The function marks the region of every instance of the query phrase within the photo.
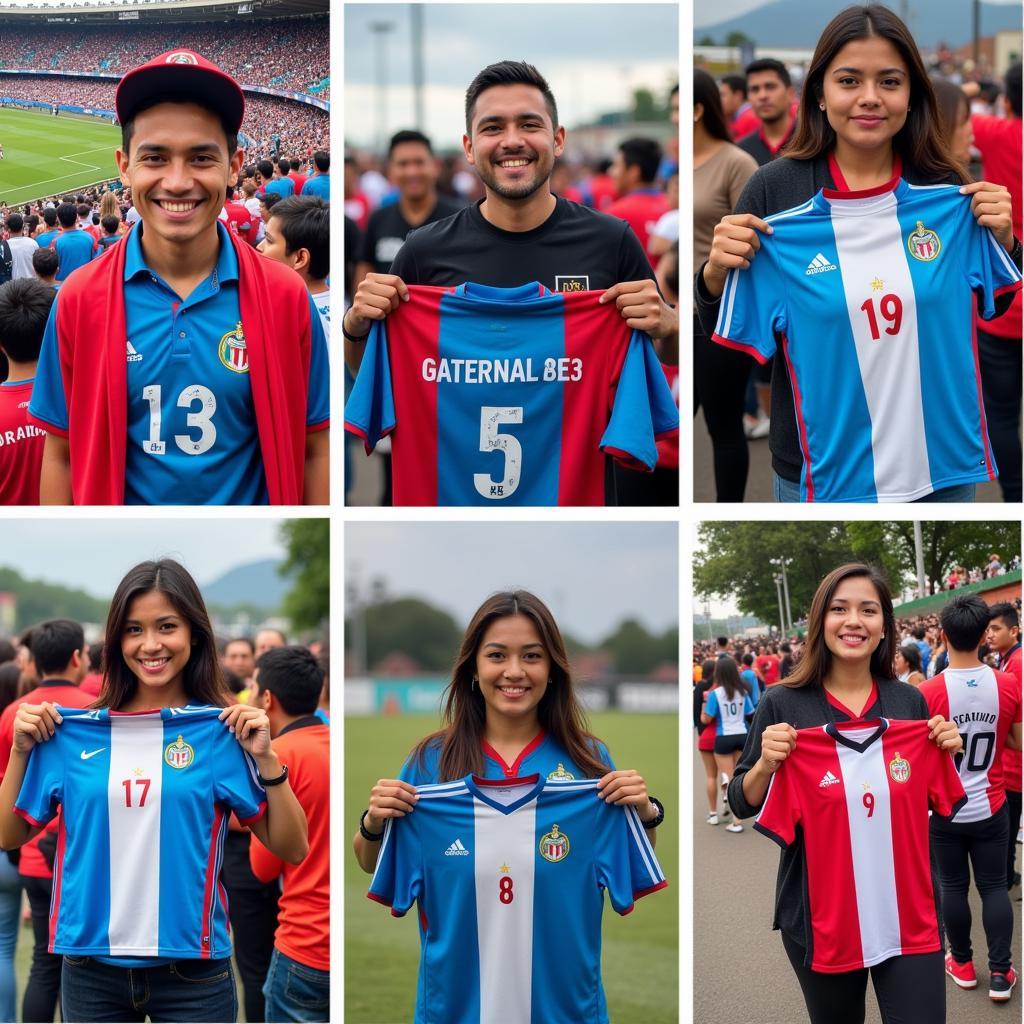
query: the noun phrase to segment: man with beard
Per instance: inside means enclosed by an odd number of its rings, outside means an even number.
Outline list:
[[[738,140],[737,145],[755,158],[760,166],[774,160],[795,130],[796,120],[791,79],[788,71],[783,63],[770,57],[752,62],[746,69],[747,96],[754,112],[761,123],[760,127]]]
[[[652,269],[640,244],[626,223],[554,196],[549,185],[554,162],[564,151],[566,131],[559,123],[555,100],[544,77],[530,64],[505,60],[481,70],[467,90],[464,152],[485,185],[485,199],[445,219],[412,231],[395,258],[389,274],[368,273],[359,285],[343,322],[346,361],[354,374],[362,358],[363,344],[374,320],[382,320],[408,296],[407,285],[457,286],[468,281],[494,287],[518,287],[535,280],[553,291],[602,290],[601,302],[614,303],[630,327],[647,333],[664,347],[677,341],[679,315],[659,296]]]

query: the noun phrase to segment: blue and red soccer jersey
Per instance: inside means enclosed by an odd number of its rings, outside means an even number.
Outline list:
[[[415,812],[387,823],[368,897],[391,907],[393,916],[402,916],[417,902],[422,940],[415,1024],[607,1024],[608,1017],[600,976],[601,924],[605,889],[616,912],[627,915],[639,897],[668,885],[635,810],[607,804],[596,795],[597,780],[557,782],[536,775],[521,779],[488,781],[469,776],[456,782],[421,787]]]
[[[50,740],[33,748],[14,810],[33,825],[46,825],[63,806],[58,836],[50,926],[49,952],[133,960],[137,958],[204,959],[231,956],[226,896],[219,879],[229,815],[233,810],[245,825],[257,820],[265,810],[265,794],[254,763],[220,719],[221,707],[191,706],[140,713],[60,708],[63,720]]]
[[[913,186],[898,178],[896,186],[853,193],[823,190],[805,204],[766,218],[773,228],[749,269],[729,272],[714,336],[719,343],[745,351],[763,363],[778,349],[791,380],[803,459],[801,498],[808,501],[911,501],[946,487],[994,479],[996,474],[985,421],[974,329],[975,300],[985,320],[994,316],[996,296],[1021,288],[1021,275],[988,229],[979,227],[972,213],[970,197],[961,195],[957,186]]]
[[[679,415],[649,337],[629,328],[613,305],[599,305],[597,292],[551,294],[536,283],[505,290],[466,283],[454,289],[410,287],[411,299],[372,328],[356,383],[346,405],[346,428],[364,438],[368,452],[383,435],[393,432],[393,490],[395,505],[492,505],[539,506],[604,504],[604,452],[636,468],[653,470],[657,460],[656,439],[678,430]]]

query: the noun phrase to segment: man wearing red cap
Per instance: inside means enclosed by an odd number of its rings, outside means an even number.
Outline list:
[[[300,276],[255,252],[218,223],[227,186],[237,178],[244,157],[236,142],[245,107],[238,83],[191,50],[165,53],[123,76],[116,93],[116,107],[123,134],[117,157],[122,182],[130,188],[142,220],[117,247],[67,279],[49,320],[29,415],[48,432],[40,490],[43,504],[292,504],[328,502],[328,379],[326,339]]]

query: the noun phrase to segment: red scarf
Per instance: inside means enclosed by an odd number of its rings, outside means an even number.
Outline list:
[[[67,407],[73,502],[77,505],[124,504],[127,436],[127,336],[124,291],[126,239],[69,277],[60,290],[56,322],[61,371]],[[240,309],[248,358],[250,383],[270,504],[301,504],[303,495],[306,433],[307,389],[311,352],[311,332],[308,294],[300,278],[281,264],[267,258],[228,233],[238,260]]]

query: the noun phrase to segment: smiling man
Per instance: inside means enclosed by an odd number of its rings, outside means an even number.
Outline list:
[[[29,415],[47,431],[41,486],[41,501],[52,504],[320,504],[328,501],[328,379],[326,339],[300,276],[259,254],[218,223],[227,185],[237,178],[244,157],[236,143],[245,101],[237,83],[199,55],[181,49],[160,56],[123,76],[115,96],[123,143],[116,155],[122,181],[130,188],[142,222],[104,256],[71,275],[62,288],[47,327]]]

